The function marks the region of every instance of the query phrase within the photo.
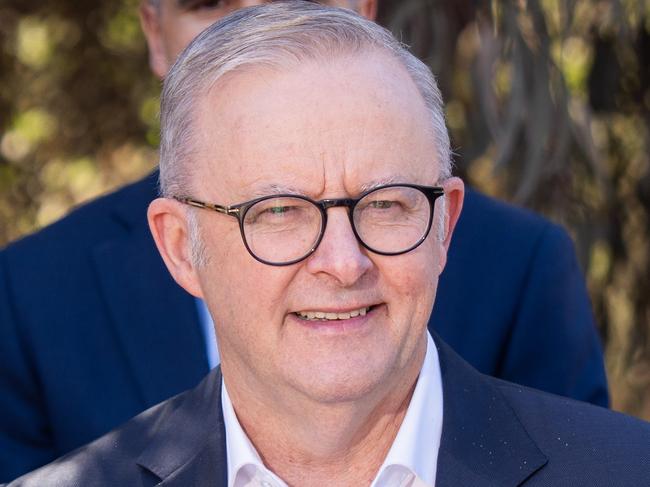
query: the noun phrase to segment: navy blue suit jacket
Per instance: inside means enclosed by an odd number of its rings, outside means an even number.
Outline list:
[[[157,192],[156,174],[82,207],[55,224],[0,251],[0,481],[6,481],[35,468],[95,438],[151,406],[198,383],[209,370],[194,300],[172,281],[155,247],[146,222],[146,208]],[[602,355],[582,277],[570,239],[563,230],[541,218],[469,191],[441,281],[430,326],[479,371],[529,386],[606,406],[607,392]]]
[[[548,394],[482,375],[465,362],[437,338],[443,386],[443,428],[437,464],[436,487],[516,487],[602,487],[647,485],[650,478],[650,424],[598,407]],[[221,402],[221,375],[218,367],[194,389],[166,401],[141,414],[113,432],[50,465],[19,479],[8,487],[39,487],[44,485],[97,487],[104,486],[227,487],[228,483],[225,431]]]

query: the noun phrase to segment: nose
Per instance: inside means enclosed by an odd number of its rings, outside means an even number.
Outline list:
[[[358,241],[355,236],[347,213],[347,209],[343,207],[337,207],[328,209],[327,225],[322,239],[316,251],[307,259],[306,266],[311,273],[328,275],[336,281],[341,287],[348,287],[353,285],[374,265]]]

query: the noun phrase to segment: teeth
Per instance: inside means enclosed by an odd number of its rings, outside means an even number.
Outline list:
[[[369,310],[369,307],[363,308],[347,312],[339,313],[329,313],[318,311],[301,311],[295,313],[302,318],[308,320],[343,320],[353,318],[359,316],[365,316]]]

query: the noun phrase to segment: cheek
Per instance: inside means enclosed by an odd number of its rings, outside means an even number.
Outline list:
[[[201,273],[202,286],[206,292],[206,300],[213,305],[211,308],[216,319],[222,323],[234,326],[254,327],[261,319],[273,322],[283,318],[286,308],[285,301],[286,290],[294,273],[293,267],[274,267],[259,263],[251,257],[244,246],[238,229],[221,233],[221,238],[211,234],[207,240],[214,244],[207,249],[208,263]]]
[[[437,285],[439,264],[438,259],[438,246],[428,241],[412,252],[398,257],[386,257],[386,259],[394,259],[394,261],[386,260],[390,267],[385,270],[386,281],[395,294],[394,298],[398,300],[398,306],[405,311],[410,309],[417,314],[430,312],[433,302]]]

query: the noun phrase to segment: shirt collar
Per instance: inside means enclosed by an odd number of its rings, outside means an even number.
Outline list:
[[[443,394],[441,374],[437,349],[429,333],[427,333],[427,350],[420,374],[405,416],[395,439],[379,471],[377,478],[372,482],[372,487],[377,487],[387,485],[400,485],[396,482],[387,480],[396,475],[402,476],[405,468],[427,485],[435,485],[437,461],[441,438],[443,413]]]
[[[437,349],[429,333],[427,331],[427,350],[420,374],[405,416],[395,439],[371,487],[380,487],[388,485],[400,485],[393,479],[403,479],[413,475],[430,487],[435,484],[437,460],[441,437],[443,412],[442,382]],[[270,479],[269,485],[286,486],[286,484],[264,466],[262,460],[239,423],[230,400],[225,383],[222,383],[222,405],[225,424],[229,487],[248,484],[254,477]]]
[[[228,483],[229,487],[245,486],[253,483],[253,479],[262,476],[272,480],[269,485],[285,486],[287,485],[265,467],[259,455],[241,426],[236,415],[225,385],[222,378],[222,393],[221,397],[226,435],[226,442],[228,477]]]

